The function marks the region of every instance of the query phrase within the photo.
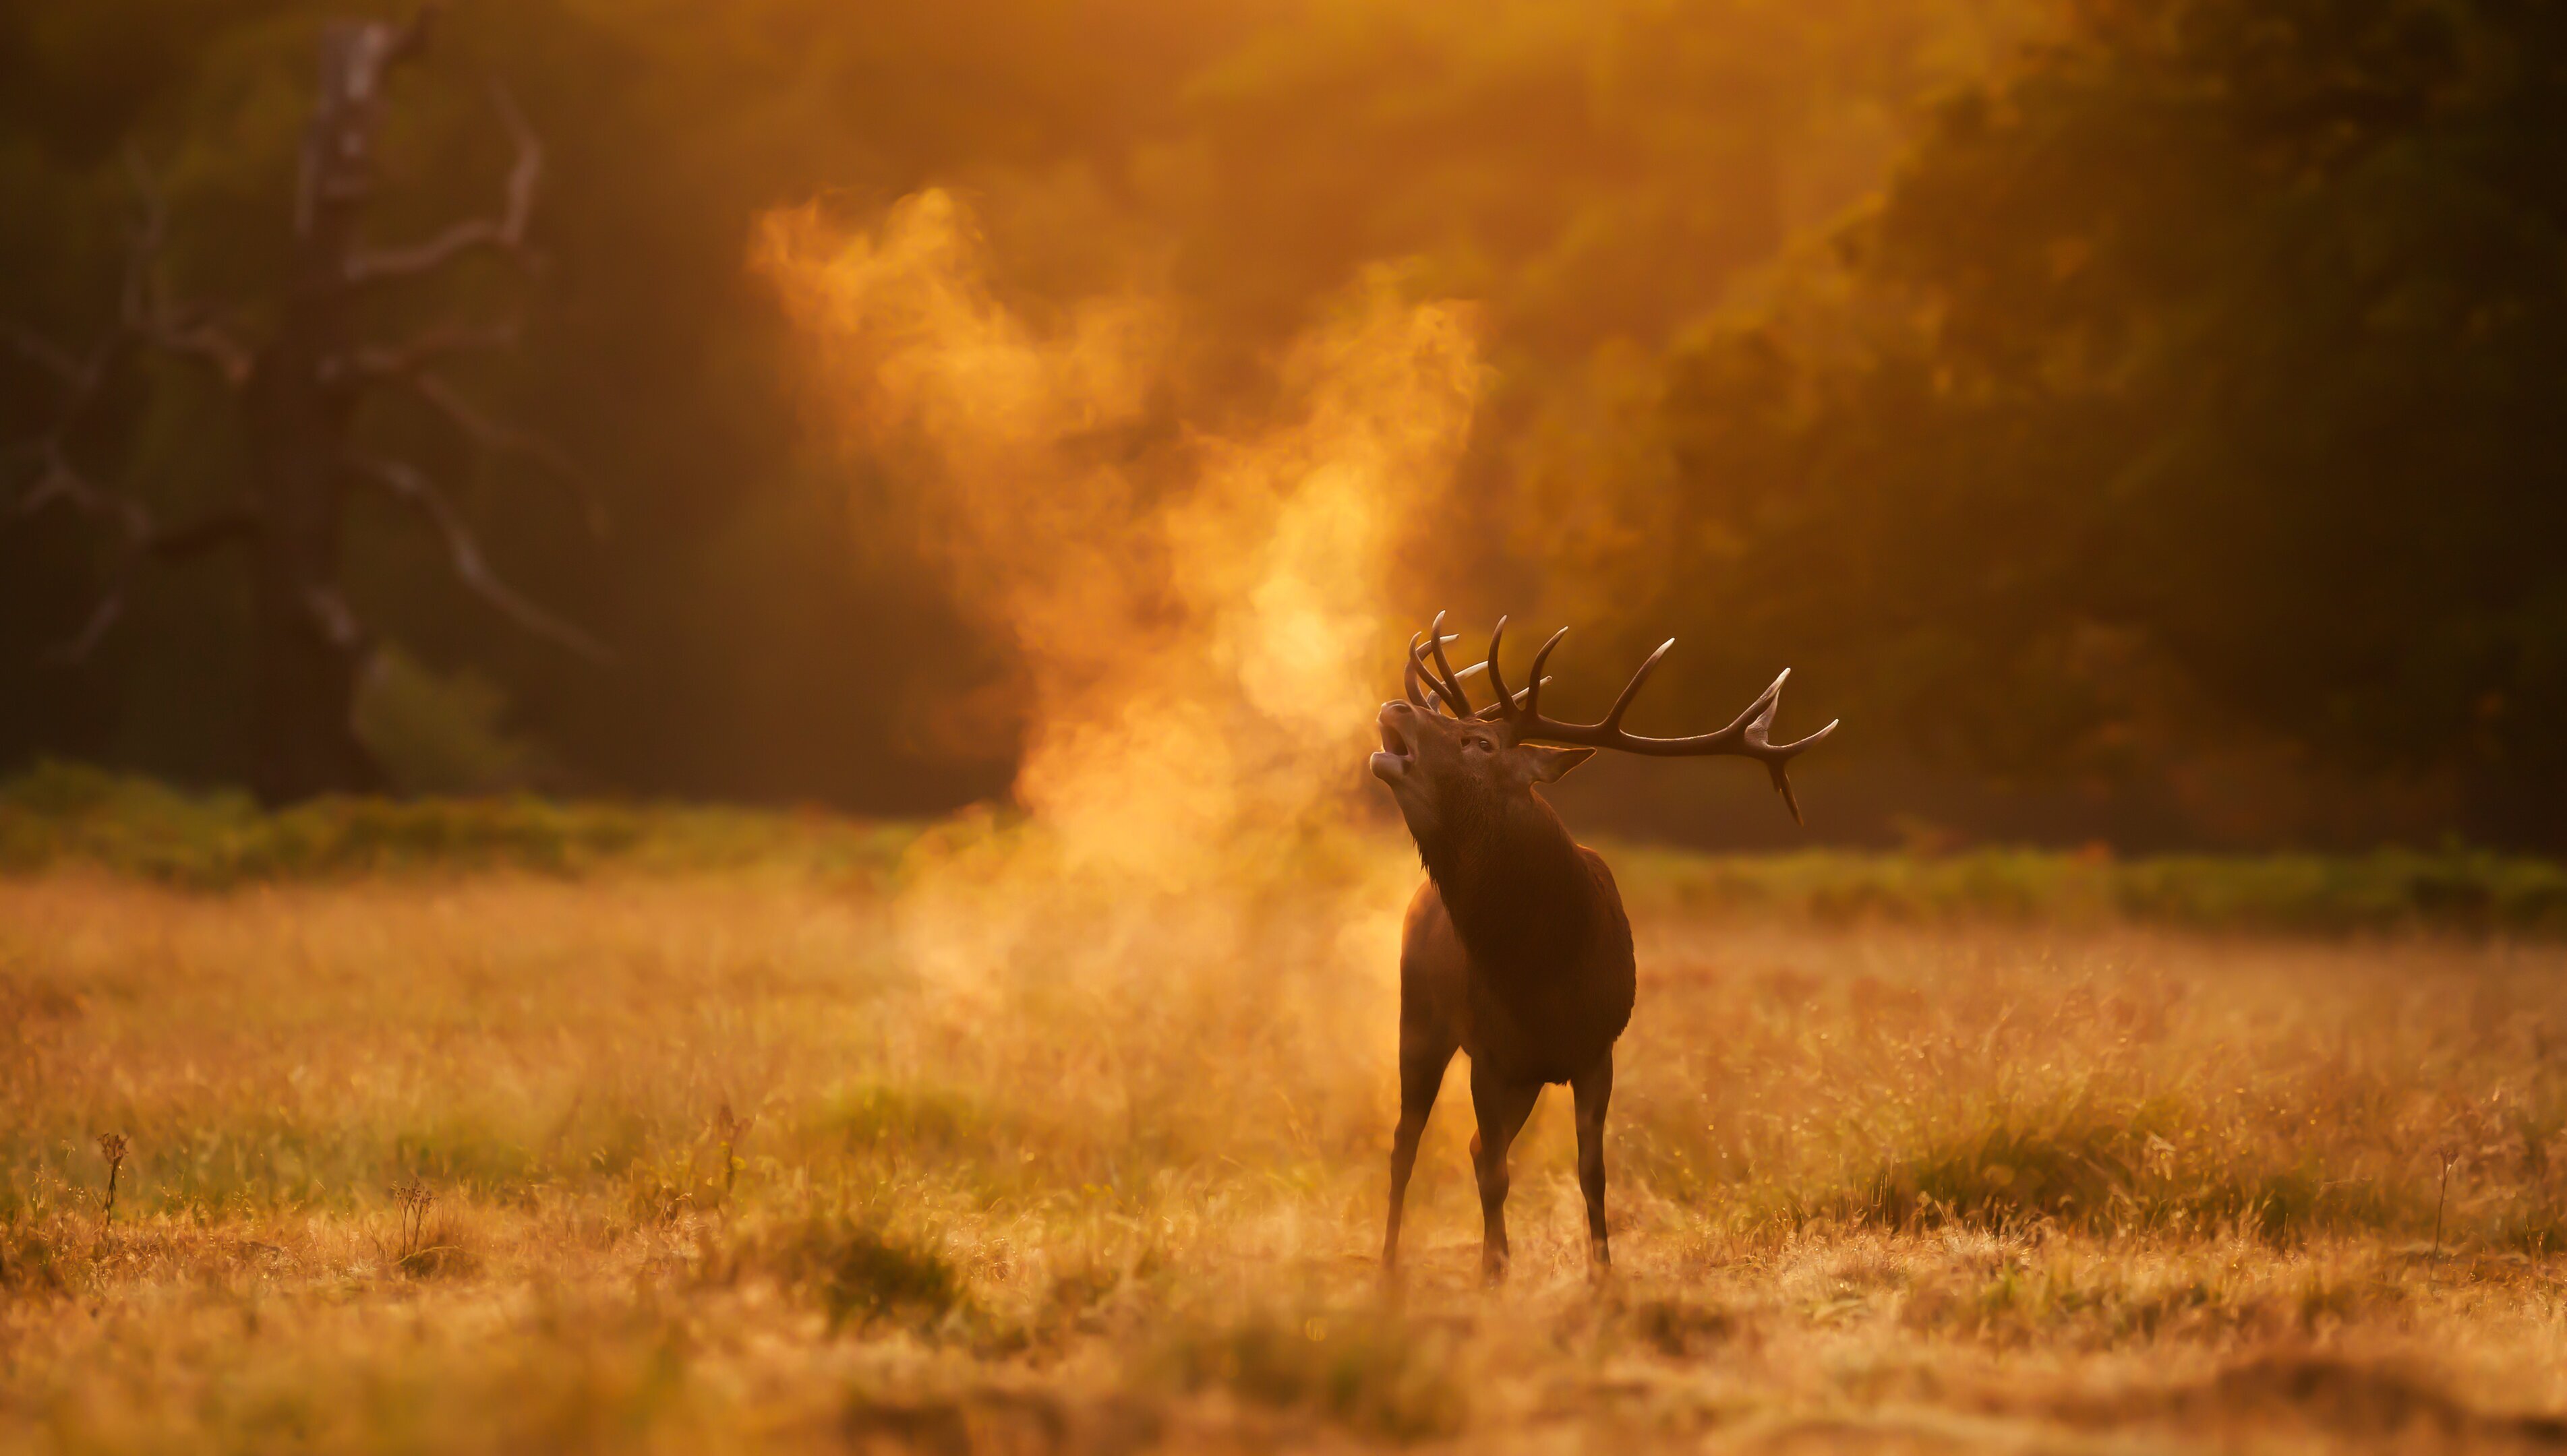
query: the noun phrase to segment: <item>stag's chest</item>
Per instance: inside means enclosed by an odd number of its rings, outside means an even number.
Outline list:
[[[1607,1053],[1628,1023],[1634,1004],[1635,982],[1631,960],[1627,953],[1545,967],[1475,965],[1466,989],[1467,1012],[1462,1040],[1475,1065],[1488,1065],[1519,1079],[1561,1084],[1590,1068]]]

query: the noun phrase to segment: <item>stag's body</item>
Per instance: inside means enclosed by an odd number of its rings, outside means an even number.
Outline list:
[[[1384,748],[1371,767],[1392,789],[1430,876],[1410,905],[1403,936],[1399,1051],[1401,1111],[1394,1138],[1384,1264],[1395,1268],[1403,1203],[1421,1135],[1454,1052],[1467,1053],[1477,1130],[1471,1146],[1484,1217],[1483,1274],[1501,1279],[1510,1255],[1504,1219],[1509,1149],[1546,1084],[1568,1083],[1573,1093],[1580,1184],[1588,1221],[1591,1268],[1609,1266],[1602,1139],[1612,1081],[1612,1049],[1634,1009],[1635,969],[1630,926],[1611,873],[1599,854],[1577,844],[1534,786],[1555,780],[1602,746],[1668,756],[1734,752],[1766,762],[1789,800],[1783,764],[1836,725],[1795,744],[1773,747],[1765,739],[1782,679],[1724,731],[1688,740],[1637,739],[1621,732],[1618,721],[1659,657],[1643,665],[1605,720],[1591,725],[1559,723],[1538,713],[1543,664],[1559,637],[1544,647],[1523,695],[1508,692],[1496,661],[1505,623],[1493,636],[1486,666],[1498,701],[1475,711],[1442,653],[1441,617],[1412,648],[1406,700],[1384,704],[1380,718]],[[1539,737],[1584,746],[1564,749],[1536,745]]]
[[[1502,1208],[1509,1188],[1507,1152],[1546,1084],[1569,1083],[1575,1101],[1579,1172],[1594,1258],[1607,1262],[1601,1134],[1611,1084],[1613,1047],[1634,1005],[1635,971],[1629,924],[1609,869],[1596,852],[1576,844],[1549,805],[1528,794],[1525,812],[1483,839],[1419,842],[1430,875],[1410,904],[1402,940],[1400,1038],[1401,1112],[1395,1135],[1385,1263],[1395,1263],[1401,1208],[1423,1129],[1455,1051],[1467,1053],[1478,1129],[1471,1146],[1484,1214],[1484,1272],[1502,1273],[1509,1252]]]

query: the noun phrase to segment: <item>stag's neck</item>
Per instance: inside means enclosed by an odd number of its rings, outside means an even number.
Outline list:
[[[1486,965],[1534,968],[1556,965],[1585,940],[1598,912],[1596,881],[1576,844],[1555,812],[1537,796],[1528,795],[1490,822],[1452,826],[1450,832],[1418,840],[1422,859],[1465,945]]]

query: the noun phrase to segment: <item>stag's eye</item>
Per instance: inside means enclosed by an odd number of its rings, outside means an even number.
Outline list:
[[[1467,747],[1475,751],[1486,753],[1495,751],[1495,745],[1492,740],[1485,738],[1474,738],[1467,741]]]

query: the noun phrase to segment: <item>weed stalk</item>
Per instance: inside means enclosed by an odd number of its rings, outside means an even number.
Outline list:
[[[735,1147],[754,1120],[754,1114],[744,1119],[735,1113],[726,1097],[718,1106],[713,1122],[713,1133],[721,1148],[722,1166],[722,1201],[725,1207],[729,1204],[739,1164]]]
[[[2440,1172],[2437,1193],[2436,1213],[2430,1259],[2428,1265],[2428,1288],[2437,1272],[2441,1253],[2440,1247],[2443,1231],[2449,1173],[2457,1155],[2456,1149],[2446,1146],[2440,1151]]]
[[[102,1225],[111,1220],[118,1195],[121,1168],[130,1147],[128,1136],[121,1132],[107,1132],[97,1135],[97,1145],[110,1170],[101,1210]]]

